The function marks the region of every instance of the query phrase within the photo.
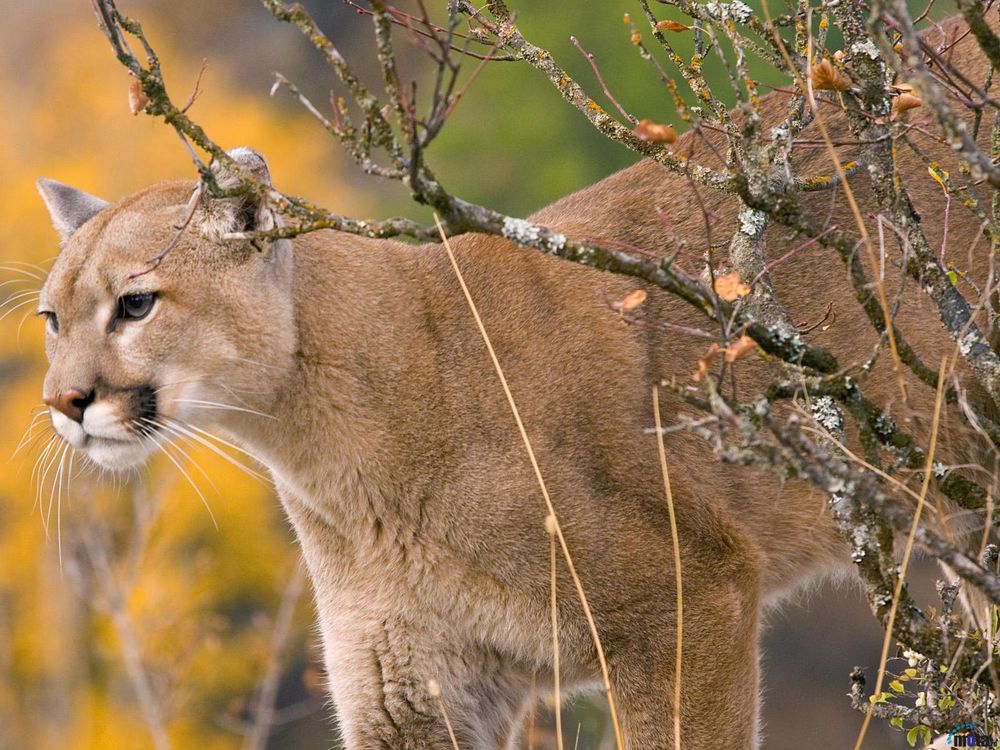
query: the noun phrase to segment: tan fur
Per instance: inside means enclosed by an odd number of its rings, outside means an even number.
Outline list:
[[[226,431],[265,461],[295,528],[314,584],[330,684],[348,748],[445,748],[451,745],[426,681],[437,680],[462,749],[484,750],[511,746],[533,681],[551,680],[546,512],[513,419],[443,249],[319,232],[258,251],[246,242],[208,240],[193,227],[157,270],[128,280],[175,236],[193,185],[167,182],[104,209],[69,238],[43,290],[42,307],[57,312],[61,331],[49,335],[46,392],[97,388],[94,406],[117,415],[122,437],[130,440],[130,389],[143,384],[158,388],[158,413]],[[675,610],[671,543],[652,427],[651,387],[665,377],[686,382],[707,342],[627,324],[606,306],[642,284],[560,261],[495,237],[465,235],[452,242],[522,414],[601,632],[629,749],[671,748]],[[721,465],[704,443],[684,432],[667,437],[683,564],[685,629],[683,703],[684,748],[757,747],[757,625],[761,606],[847,557],[820,494],[797,482],[780,483],[764,473]],[[651,163],[641,163],[540,211],[531,219],[575,237],[622,242],[664,255],[676,249],[657,208],[687,245],[677,264],[693,274],[702,271],[706,226],[687,182]],[[876,338],[853,299],[842,264],[827,251],[811,247],[775,270],[776,289],[796,321],[815,321],[833,301],[838,321],[807,338],[834,351],[844,366],[868,358]],[[563,679],[576,689],[595,686],[596,655],[574,591],[561,565],[559,587]],[[911,407],[899,403],[886,353],[865,388],[922,442],[931,392],[911,381]],[[950,345],[913,281],[900,316],[901,328],[933,367]],[[918,209],[928,218],[941,214],[940,190],[909,151],[901,148],[900,162]],[[108,315],[119,295],[138,289],[159,291],[151,317],[107,332]],[[650,289],[649,317],[702,327],[706,323],[681,301]],[[964,266],[978,227],[953,206],[950,246],[954,262]],[[701,191],[716,215],[714,235],[725,240],[737,226],[735,202]],[[149,448],[82,442],[77,446],[123,464],[141,461]],[[737,367],[740,395],[750,396],[766,381],[766,367],[750,358]],[[853,226],[839,193],[825,192],[810,201],[844,229]],[[768,231],[768,254],[777,259],[798,240],[778,227]],[[218,401],[273,415],[200,409],[178,399]],[[976,71],[985,66],[969,38],[954,53]],[[889,245],[889,289],[897,289],[899,248]],[[662,394],[664,420],[670,424],[685,407]],[[826,172],[829,159],[809,151],[805,171]],[[689,138],[677,147],[708,162],[712,155]],[[862,179],[853,181],[869,214],[875,204]],[[932,243],[940,242],[940,221],[925,222]],[[961,454],[963,438],[956,431],[945,451]],[[776,120],[784,101],[772,98],[766,108]]]

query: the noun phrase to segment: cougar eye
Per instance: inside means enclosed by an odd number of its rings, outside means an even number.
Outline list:
[[[49,329],[54,333],[59,333],[59,326],[58,319],[55,312],[51,311],[41,311],[37,314],[45,317]]]
[[[128,294],[119,298],[118,303],[117,320],[140,320],[146,317],[152,309],[155,301],[155,293],[143,292],[145,293]]]

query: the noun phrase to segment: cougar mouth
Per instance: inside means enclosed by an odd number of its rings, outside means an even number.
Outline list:
[[[100,388],[96,389],[94,397],[76,418],[53,407],[50,411],[53,426],[61,438],[101,467],[115,471],[125,471],[144,463],[163,438],[159,435],[156,389],[149,385],[100,392]]]

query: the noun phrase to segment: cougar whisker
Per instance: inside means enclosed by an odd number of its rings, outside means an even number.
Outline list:
[[[68,443],[62,442],[55,448],[51,454],[44,471],[40,477],[37,489],[37,500],[46,538],[49,539],[49,516],[45,511],[45,507],[42,500],[48,476],[68,447]],[[51,512],[51,498],[49,508],[49,515]]]
[[[197,399],[174,399],[174,403],[184,403],[193,405],[197,407],[209,409],[226,410],[250,414],[277,421],[277,418],[272,415],[253,409],[227,404]]]
[[[269,485],[271,481],[265,476],[232,457],[206,438],[216,441],[247,456],[259,463],[263,463],[259,458],[242,448],[212,433],[184,422],[174,419],[167,419],[164,423],[165,428],[177,434],[183,435],[203,445],[249,475]]]
[[[61,533],[61,511],[62,497],[60,492],[60,497],[57,506],[57,544],[59,557],[60,571],[62,571],[63,567],[62,538]],[[74,479],[73,472],[76,455],[76,450],[72,449],[69,454],[69,462],[67,470],[67,477],[66,494],[67,502],[69,502],[70,494]]]
[[[39,264],[27,261],[11,259],[3,262],[5,266],[11,264],[39,272],[43,275],[47,274],[48,270]],[[49,258],[43,259],[43,262],[51,262],[55,256],[50,256]],[[19,269],[10,269],[13,270],[21,270]]]
[[[167,388],[177,385],[192,382],[197,382],[201,380],[201,376],[194,376],[160,384],[159,386],[153,389],[153,394],[158,394]]]
[[[40,290],[32,288],[33,289],[22,290],[13,292],[6,297],[4,299],[2,303],[0,303],[0,307],[3,307],[16,300],[28,297],[36,297],[40,296]]]
[[[168,441],[185,459],[190,464],[202,475],[216,493],[221,496],[221,492],[210,476],[190,454],[176,441]],[[146,418],[139,418],[143,424],[133,423],[136,428],[141,431],[142,436],[155,441],[159,438],[155,430],[161,430],[165,428],[159,420]]]
[[[226,355],[224,359],[241,362],[252,365],[281,371],[284,371],[285,368],[274,364],[266,363],[236,355]]]
[[[39,441],[43,439],[47,434],[45,430],[46,425],[38,425],[44,429],[34,432],[29,436],[25,436],[26,438],[24,445],[19,449],[29,452],[33,452],[38,446]],[[13,460],[17,453],[11,455],[9,460]]]
[[[69,443],[64,443],[58,459],[55,465],[55,469],[49,489],[50,495],[47,508],[46,517],[46,532],[48,536],[48,530],[51,524],[53,506],[55,502],[57,492],[61,485],[61,481],[62,473],[69,447]]]
[[[46,407],[45,410],[36,412],[32,418],[29,424],[26,428],[10,457],[11,460],[30,442],[35,430],[46,426],[45,418],[48,413]]]
[[[11,279],[0,283],[0,288],[15,284],[22,284],[31,283],[24,279],[19,279]],[[33,289],[38,290],[38,289],[33,287]]]
[[[10,308],[0,316],[0,321],[2,321],[16,310],[23,307],[34,303],[37,299],[39,293],[34,293],[34,296],[28,299],[23,300]],[[6,301],[0,308],[1,308],[8,303]]]
[[[0,309],[1,309],[18,300],[24,300],[26,297],[28,300],[37,299],[40,295],[40,290],[34,289],[28,289],[14,292],[5,297],[1,303],[0,301]],[[11,308],[8,313],[23,305],[19,304]]]
[[[60,572],[63,570],[63,560],[61,526],[61,514],[64,478],[66,482],[66,494],[68,499],[71,484],[69,475],[71,471],[75,451],[67,443],[68,451],[64,451],[60,462],[55,480],[57,488],[56,497],[56,513],[57,547]],[[50,500],[49,518],[51,519],[51,498]],[[68,457],[68,465],[65,463]]]
[[[20,337],[23,327],[27,320],[34,316],[34,312],[30,309],[23,314],[21,319],[16,330],[16,341],[20,347]]]
[[[50,456],[54,450],[58,450],[61,440],[57,434],[52,434],[42,448],[35,460],[29,480],[29,483],[35,487],[35,501],[32,510],[39,509],[40,516],[44,521],[44,514],[41,507],[41,494],[39,488],[42,474]]]
[[[11,273],[18,273],[36,280],[40,282],[44,282],[44,277],[47,271],[38,267],[33,264],[28,264],[21,261],[7,261],[3,264],[0,264],[0,271],[5,271]],[[37,268],[40,273],[36,273],[25,268],[21,268],[8,264],[12,263],[17,264],[23,264],[33,268]]]
[[[209,515],[213,525],[216,530],[219,528],[217,520],[207,500],[201,490],[190,475],[184,468],[182,464],[167,450],[168,443],[163,443],[154,439],[150,436],[140,437],[140,439],[151,440],[153,446],[168,458],[197,494]]]

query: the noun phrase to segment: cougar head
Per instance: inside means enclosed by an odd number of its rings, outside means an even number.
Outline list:
[[[226,236],[273,227],[280,221],[259,198],[246,196],[208,199],[206,190],[189,182],[161,183],[113,204],[57,182],[43,179],[37,185],[64,243],[40,293],[38,313],[46,318],[46,351],[50,365],[45,379],[43,396],[57,434],[101,467],[123,471],[141,464],[163,443],[186,436],[196,438],[207,426],[233,427],[236,421],[262,418],[295,346],[291,288],[291,243],[286,240],[256,242]],[[247,148],[229,152],[242,172],[265,182],[269,174],[263,158]],[[215,174],[221,187],[236,183],[234,173],[219,169]]]

